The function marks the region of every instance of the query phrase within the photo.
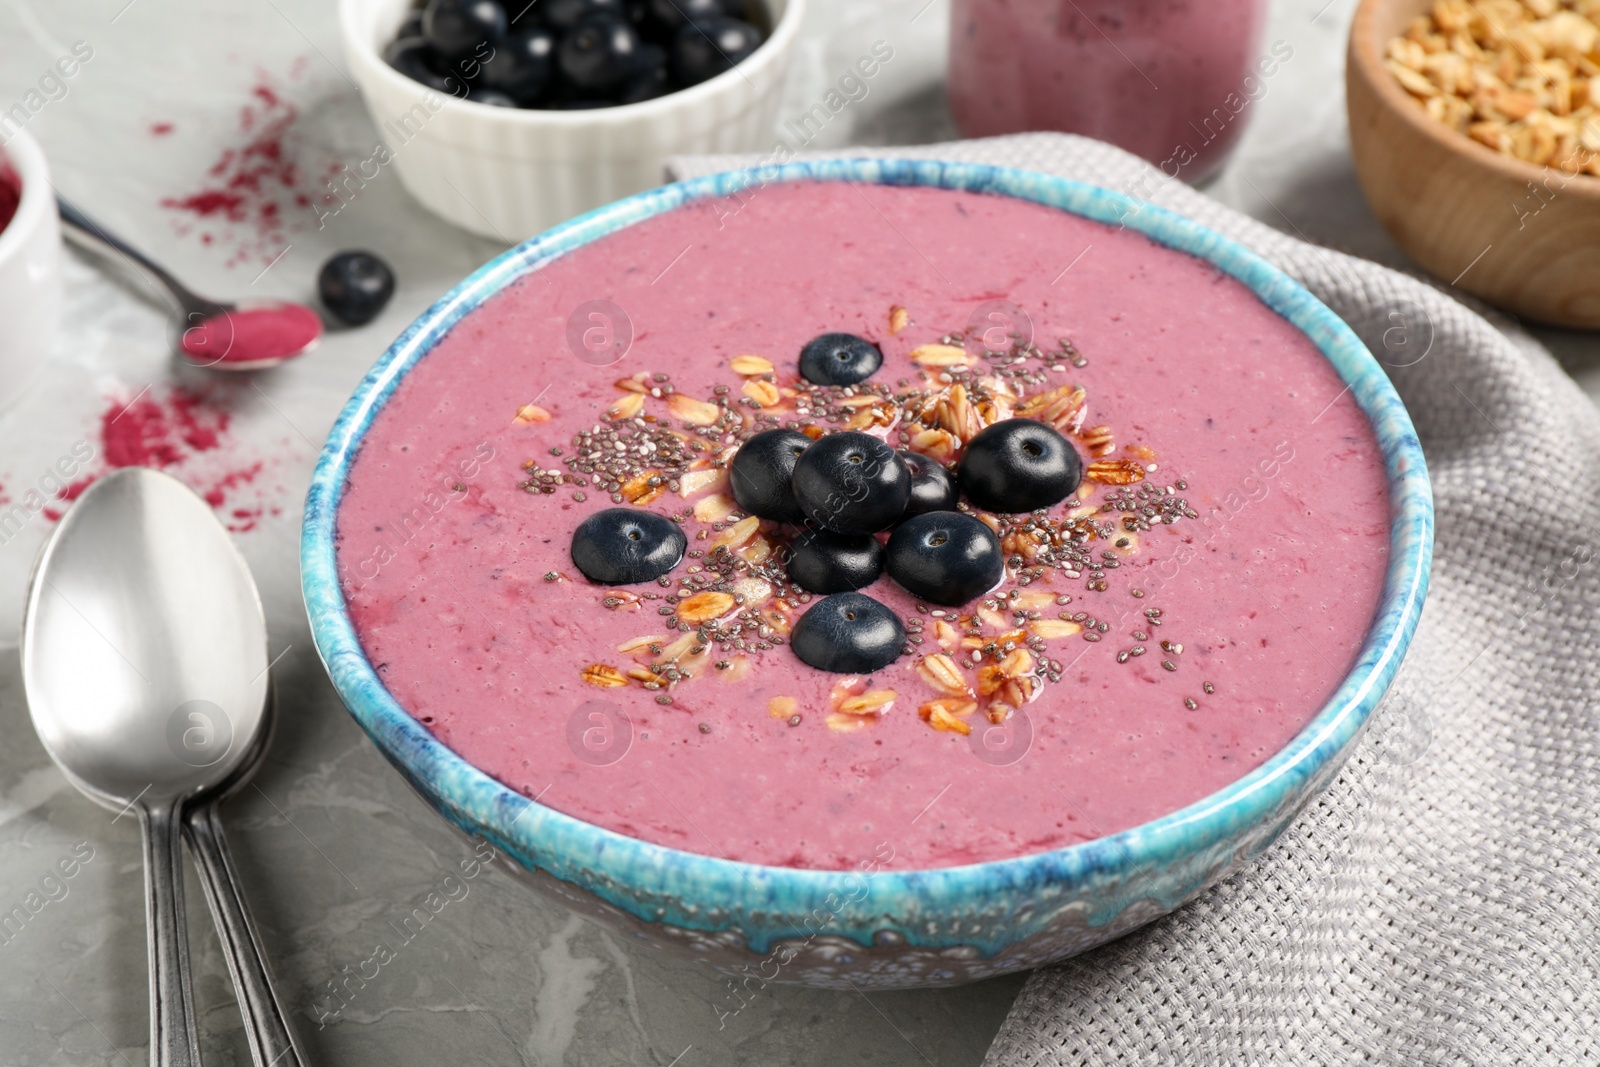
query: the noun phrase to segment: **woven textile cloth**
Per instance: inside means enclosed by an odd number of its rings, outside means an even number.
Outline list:
[[[1349,322],[1384,364],[1414,418],[1431,470],[1438,513],[1431,595],[1408,661],[1339,779],[1257,861],[1177,912],[1109,946],[1031,976],[989,1053],[990,1067],[1096,1064],[1600,1064],[1600,537],[1600,421],[1594,407],[1545,350],[1511,326],[1496,325],[1424,282],[1280,233],[1212,200],[1107,144],[1064,135],[1032,134],[984,141],[835,153],[992,163],[1053,173],[1131,193],[1186,215],[1250,247],[1293,276]],[[690,177],[759,162],[748,157],[694,157],[673,161],[674,176]]]

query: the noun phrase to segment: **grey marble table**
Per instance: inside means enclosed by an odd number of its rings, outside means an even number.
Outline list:
[[[38,384],[22,404],[0,415],[0,498],[18,499],[83,441],[99,447],[102,419],[119,404],[179,387],[210,389],[210,402],[230,412],[225,445],[188,458],[179,473],[219,487],[245,527],[237,538],[263,589],[282,708],[280,739],[255,785],[224,808],[242,874],[313,1064],[524,1064],[977,1064],[1021,983],[1020,976],[953,990],[871,995],[769,988],[720,1028],[715,1007],[729,995],[721,979],[644,953],[533,897],[492,864],[342,1003],[328,997],[471,850],[406,788],[342,710],[312,650],[298,590],[297,543],[300,501],[319,445],[343,401],[388,340],[440,293],[501,248],[432,219],[384,172],[323,227],[289,194],[368,156],[376,137],[344,72],[329,0],[231,0],[200,5],[173,0],[11,0],[0,6],[0,111],[38,89],[56,59],[82,40],[94,53],[69,81],[45,83],[29,127],[49,152],[59,190],[211,292],[307,298],[318,264],[337,248],[372,247],[394,264],[402,282],[393,304],[372,327],[331,336],[313,357],[247,381],[218,382],[175,368],[166,352],[164,316],[82,259],[69,258],[62,331]],[[145,943],[138,829],[81,799],[51,765],[30,730],[14,650],[26,574],[50,522],[40,513],[19,531],[0,531],[0,1013],[0,1065],[138,1065],[146,1059]],[[1294,51],[1255,108],[1246,142],[1210,191],[1272,225],[1387,262],[1404,263],[1363,205],[1348,159],[1340,74],[1351,0],[1280,0],[1269,33]],[[802,114],[873,40],[889,40],[896,52],[867,97],[845,109],[812,146],[931,141],[953,136],[941,97],[947,0],[814,0],[782,114]],[[196,996],[207,1063],[250,1062],[228,980],[198,889],[189,882]],[[161,206],[248,173],[288,207],[280,226]],[[1600,391],[1600,344],[1584,334],[1542,333],[1591,393]],[[220,154],[280,132],[299,169],[288,176],[268,158]]]

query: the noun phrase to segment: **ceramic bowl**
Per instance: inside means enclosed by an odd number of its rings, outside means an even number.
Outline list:
[[[959,983],[1050,963],[1101,944],[1178,907],[1263,849],[1338,769],[1396,672],[1422,609],[1432,548],[1432,503],[1424,461],[1408,415],[1380,367],[1345,323],[1294,281],[1245,248],[1177,215],[1108,190],[1036,173],[965,164],[860,160],[803,164],[723,174],[652,190],[573,220],[500,256],[461,283],[408,328],[367,375],[333,428],[314,475],[306,509],[302,547],[303,589],[317,647],[341,699],[384,754],[447,820],[503,850],[531,883],[641,943],[676,949],[724,971],[817,985],[889,988]],[[1346,382],[1375,429],[1388,472],[1392,516],[1390,560],[1380,607],[1355,666],[1323,709],[1289,744],[1246,777],[1187,808],[1112,836],[1052,851],[960,867],[872,873],[796,869],[727,861],[628,838],[546,808],[476,769],[434,738],[392,697],[362,651],[339,585],[335,546],[336,513],[348,472],[365,435],[402,379],[463,317],[508,285],[556,256],[687,202],[731,194],[759,180],[921,185],[1018,197],[1100,221],[1126,224],[1161,243],[1213,262],[1309,336]]]
[[[60,268],[61,240],[54,192],[43,150],[25,130],[16,130],[0,148],[0,168],[9,168],[20,181],[21,197],[15,215],[0,234],[0,334],[0,410],[19,399],[48,360],[60,310],[61,292]]]
[[[371,180],[384,165],[392,165],[406,189],[430,210],[465,230],[512,244],[585,211],[661,183],[667,157],[677,154],[768,151],[789,63],[804,12],[804,0],[761,0],[772,25],[767,41],[738,67],[695,86],[638,104],[581,111],[522,110],[472,103],[432,90],[398,73],[380,56],[413,4],[413,0],[340,0],[340,21],[347,62],[390,158],[366,160],[349,181]]]
[[[1352,151],[1359,182],[1376,216],[1399,245],[1428,272],[1504,310],[1545,323],[1588,329],[1600,328],[1600,179],[1589,174],[1572,176],[1498,152],[1430,118],[1384,64],[1386,44],[1431,7],[1431,0],[1362,0],[1352,24],[1346,68],[1347,104]]]

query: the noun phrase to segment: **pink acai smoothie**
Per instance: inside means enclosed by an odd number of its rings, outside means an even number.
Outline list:
[[[1199,181],[1219,167],[1242,133],[1251,109],[1293,49],[1282,41],[1261,50],[1268,4],[1262,0],[953,0],[948,97],[957,126],[968,138],[1044,129],[1076,133],[1113,143],[1190,182]]]
[[[9,225],[19,206],[21,197],[21,182],[14,170],[4,158],[0,156],[0,233]]]
[[[896,868],[927,868],[1018,856],[1096,838],[1180,809],[1255,769],[1314,717],[1352,666],[1379,603],[1390,517],[1382,459],[1369,423],[1314,344],[1225,273],[1137,234],[1008,197],[937,190],[820,183],[769,186],[726,201],[697,203],[633,225],[543,266],[470,313],[403,381],[371,428],[354,463],[338,518],[341,579],[365,651],[395,698],[446,745],[511,788],[582,820],[661,845],[748,862],[838,870],[890,851]],[[919,603],[886,577],[864,590],[906,620],[906,654],[867,678],[807,667],[785,637],[815,598],[784,587],[781,562],[791,531],[740,514],[723,468],[755,429],[790,425],[813,437],[852,427],[953,464],[974,427],[1007,414],[1052,422],[1089,464],[1080,490],[1043,515],[989,516],[1009,554],[1005,580],[987,597],[954,609]],[[595,586],[572,563],[570,540],[582,520],[619,502],[681,521],[689,556],[658,583]],[[796,371],[802,345],[834,330],[858,334],[883,348],[883,368],[855,388],[807,386]],[[1019,337],[973,343],[997,305]]]

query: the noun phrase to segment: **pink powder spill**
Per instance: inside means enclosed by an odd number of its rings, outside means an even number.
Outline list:
[[[231,533],[252,531],[264,516],[281,514],[281,506],[262,498],[258,480],[268,461],[236,454],[229,437],[232,413],[213,402],[213,395],[174,388],[161,391],[147,390],[131,401],[112,397],[101,414],[98,437],[99,468],[67,485],[42,512],[49,521],[58,521],[68,506],[104,473],[127,466],[145,466],[169,471],[194,489],[214,508]]]
[[[161,205],[187,218],[175,221],[175,227],[182,236],[193,232],[195,221],[205,221],[221,227],[201,235],[202,243],[209,244],[218,237],[232,245],[227,267],[248,261],[269,261],[282,252],[288,234],[302,227],[288,220],[289,208],[306,209],[311,202],[304,171],[296,157],[293,130],[299,111],[264,72],[260,73],[237,117],[239,142],[222,148],[196,191],[162,198]],[[153,136],[165,137],[175,129],[171,122],[158,122],[149,127]],[[305,72],[306,64],[298,60],[290,67],[289,78],[297,81]]]
[[[184,333],[179,346],[193,362],[205,365],[227,364],[238,368],[256,364],[267,365],[303,354],[320,339],[322,328],[320,317],[304,305],[283,304],[267,307],[230,311],[204,320]]]

